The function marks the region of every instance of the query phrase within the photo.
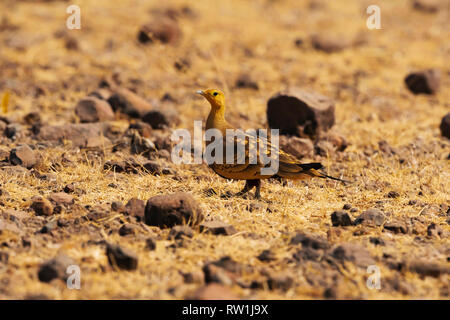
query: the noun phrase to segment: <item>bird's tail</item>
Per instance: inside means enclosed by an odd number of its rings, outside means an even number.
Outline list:
[[[349,182],[345,180],[338,178],[330,176],[318,170],[320,170],[324,168],[322,164],[320,163],[308,163],[306,164],[299,164],[299,165],[304,171],[304,173],[308,174],[314,177],[316,177],[338,181],[339,181],[345,184]]]

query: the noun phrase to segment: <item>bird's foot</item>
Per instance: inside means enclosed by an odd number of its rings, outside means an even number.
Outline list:
[[[256,186],[255,195],[255,199],[256,199],[260,200],[261,198],[261,185],[259,182]]]
[[[219,196],[223,199],[229,199],[234,196],[236,196],[232,193],[233,192],[227,191]]]
[[[234,197],[241,197],[245,199],[248,199],[249,196],[248,191],[246,191],[244,192],[243,190],[234,194]]]

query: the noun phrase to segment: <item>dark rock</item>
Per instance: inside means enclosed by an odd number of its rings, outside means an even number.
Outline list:
[[[294,281],[294,279],[290,276],[286,274],[271,274],[267,282],[268,286],[270,290],[279,290],[286,291],[293,287]]]
[[[140,154],[147,157],[152,153],[156,151],[156,148],[153,142],[148,139],[141,136],[138,131],[136,131],[131,134],[131,140],[130,144],[131,150],[130,150],[132,154]]]
[[[98,221],[102,219],[104,219],[110,216],[110,212],[109,211],[105,206],[99,205],[95,205],[95,206],[89,209],[89,213],[87,214],[87,218],[91,221]]]
[[[41,118],[39,113],[37,112],[31,112],[24,116],[24,122],[28,125],[33,125],[40,124],[41,122]]]
[[[328,287],[330,288],[326,288],[323,293],[323,297],[326,299],[337,299],[338,295],[337,289],[334,287]]]
[[[329,142],[324,140],[320,140],[314,145],[314,149],[315,153],[316,154],[323,157],[329,157],[335,154],[335,149],[333,145]]]
[[[206,283],[218,283],[229,286],[232,285],[235,280],[233,274],[230,272],[226,270],[211,263],[207,263],[202,269],[204,274],[204,278]]]
[[[317,50],[323,51],[327,53],[337,52],[342,50],[352,45],[352,42],[345,38],[341,36],[323,35],[312,35],[311,38],[311,43],[313,47]]]
[[[71,258],[64,254],[60,254],[52,259],[44,263],[39,269],[38,273],[38,277],[41,282],[49,282],[55,279],[67,280],[68,276],[67,272],[67,268],[72,265],[75,265],[75,262]]]
[[[149,173],[153,175],[169,174],[173,174],[173,170],[169,169],[171,168],[164,167],[157,162],[155,161],[148,161],[143,164],[144,169]]]
[[[393,277],[395,278],[387,278],[386,284],[390,287],[393,289],[391,290],[397,291],[404,295],[411,295],[416,291],[411,283],[404,281],[403,281],[397,277]]]
[[[340,152],[344,151],[347,148],[348,144],[346,140],[342,135],[338,133],[333,130],[331,130],[321,135],[319,142],[326,142],[326,144],[331,146],[329,149],[333,152],[337,151]]]
[[[375,262],[366,249],[360,245],[351,243],[344,243],[333,250],[331,254],[332,257],[342,262],[347,261],[353,262],[356,265],[362,267],[366,267],[375,263]]]
[[[135,198],[133,198],[129,200],[125,206],[125,213],[131,216],[132,216],[136,217],[139,221],[143,221],[145,216],[145,208],[146,206],[145,201]]]
[[[209,233],[216,235],[232,235],[236,233],[237,232],[233,226],[229,224],[216,220],[212,220],[214,221],[206,221],[200,224],[200,232],[204,232]]]
[[[174,65],[175,69],[181,72],[185,72],[190,69],[191,65],[190,61],[186,59],[181,59],[177,61],[175,61]],[[166,99],[161,99],[164,100],[168,100]],[[173,99],[168,99],[171,100]],[[174,102],[173,100],[172,102]]]
[[[274,253],[270,250],[263,250],[258,256],[257,258],[261,261],[266,262],[268,262],[276,260],[276,257]]]
[[[311,140],[306,138],[301,138],[294,136],[289,137],[282,135],[279,138],[280,148],[284,151],[293,155],[298,159],[302,159],[303,157],[307,157],[312,155],[314,150],[314,146]]]
[[[103,169],[107,171],[112,171],[117,173],[121,173],[125,172],[130,173],[138,173],[138,170],[133,166],[128,166],[127,162],[125,161],[117,161],[111,160],[113,161],[106,161],[104,164]],[[110,184],[112,188],[113,187],[116,188],[118,187],[114,184]]]
[[[427,228],[427,235],[431,237],[442,237],[443,233],[443,232],[442,228],[434,223],[431,223]]]
[[[152,132],[152,128],[149,124],[142,121],[138,121],[130,124],[128,130],[133,129],[138,131],[140,136],[144,138],[148,138],[151,136]]]
[[[49,233],[54,230],[58,227],[57,221],[50,221],[44,225],[40,231],[42,233]]]
[[[153,238],[147,238],[146,241],[146,248],[151,251],[155,250],[156,248],[156,240]]]
[[[67,184],[64,188],[64,192],[67,193],[74,193],[75,189],[75,187],[73,183],[71,183]]]
[[[163,16],[141,27],[138,33],[138,38],[139,42],[145,44],[152,43],[156,41],[159,41],[166,44],[174,44],[178,42],[181,37],[181,30],[176,20],[168,17]]]
[[[20,124],[14,123],[12,123],[7,125],[4,131],[6,137],[13,140],[16,140],[19,136],[22,130],[22,126]]]
[[[450,267],[427,261],[421,260],[416,260],[414,261],[409,261],[404,263],[407,269],[412,272],[416,273],[423,276],[440,277],[441,275],[450,274]]]
[[[22,240],[22,246],[25,247],[31,247],[33,243],[33,242],[32,238],[28,237],[23,237]]]
[[[111,210],[114,211],[121,213],[125,212],[126,210],[125,205],[121,202],[117,201],[115,201],[111,203]]]
[[[171,161],[171,155],[169,151],[164,149],[160,150],[158,150],[157,155],[160,159],[162,159],[166,160]]]
[[[8,262],[9,258],[9,254],[6,252],[0,251],[0,263],[4,264],[5,266]]]
[[[57,205],[69,206],[74,204],[74,198],[73,196],[63,192],[57,192],[59,193],[54,193],[49,196],[48,199],[49,200],[54,204]]]
[[[450,139],[450,112],[446,114],[442,119],[440,126],[441,135],[449,139]],[[450,153],[448,157],[449,159],[450,157]]]
[[[423,12],[430,13],[434,13],[438,12],[439,8],[439,1],[437,0],[415,0],[413,3],[414,10],[415,9]]]
[[[119,235],[122,236],[132,235],[137,233],[137,226],[132,224],[127,223],[123,225],[119,228]]]
[[[137,118],[141,118],[150,111],[153,109],[150,103],[130,90],[123,88],[115,88],[111,96],[108,101],[114,111],[119,111],[131,117]]]
[[[301,137],[306,136],[313,138],[318,137],[320,132],[325,132],[335,124],[335,111],[334,102],[328,98],[319,94],[298,89],[292,89],[278,94],[269,99],[267,106],[267,117],[270,128],[280,129],[280,134],[296,135]]]
[[[64,207],[61,205],[56,205],[55,207],[54,205],[53,213],[56,214],[60,214],[64,211]]]
[[[241,75],[237,78],[235,85],[238,88],[245,88],[249,89],[258,90],[259,88],[258,84],[253,80],[251,79],[249,75],[245,74]]]
[[[382,140],[378,142],[378,148],[384,153],[388,155],[392,155],[396,154],[395,150],[391,147],[387,141],[383,140]]]
[[[193,236],[193,231],[189,226],[183,225],[179,225],[181,226],[174,226],[170,231],[169,235],[169,239],[173,239],[192,238]]]
[[[114,113],[110,105],[105,101],[99,99],[95,97],[86,97],[78,102],[75,108],[75,114],[79,117],[80,121],[84,123],[95,122],[109,121],[114,119]]]
[[[298,39],[295,39],[294,43],[296,47],[302,47],[304,43],[304,40],[300,38],[296,38]]]
[[[153,141],[156,147],[159,151],[164,150],[166,150],[170,152],[172,148],[172,142],[170,136],[170,135],[159,132],[154,132],[153,138],[154,137]]]
[[[425,234],[427,230],[425,224],[420,221],[413,219],[411,219],[411,231],[413,234],[420,235]]]
[[[38,160],[38,155],[37,157],[36,151],[32,150],[28,145],[23,145],[18,147],[11,150],[10,154],[9,159],[12,165],[19,165],[25,167],[29,169],[33,167],[37,164]]]
[[[392,191],[394,190],[390,191],[389,191],[387,195],[386,196],[386,197],[391,198],[397,198],[401,195],[396,191]]]
[[[135,158],[131,157],[123,161],[116,161],[114,160],[110,161],[106,161],[104,164],[103,169],[107,171],[113,171],[119,173],[123,172],[133,174],[143,173],[143,172],[152,174],[156,175],[163,174],[171,174],[174,172],[169,168],[161,166],[158,162],[142,160],[140,157]]]
[[[298,232],[295,236],[291,238],[290,243],[292,245],[302,244],[302,248],[311,248],[315,250],[320,249],[327,249],[328,247],[328,243],[326,240],[319,237],[312,236],[304,234],[305,233]]]
[[[65,48],[69,50],[73,50],[75,51],[79,49],[79,44],[77,38],[76,38],[72,36],[67,35],[64,39],[64,44]]]
[[[193,272],[181,273],[183,277],[184,283],[190,284],[195,283],[200,283],[200,284],[204,282],[204,276],[203,272],[197,271],[199,272]]]
[[[89,97],[94,97],[103,100],[107,101],[110,97],[112,93],[109,89],[105,88],[99,88],[94,91],[89,93],[88,96]]]
[[[106,253],[110,266],[117,267],[123,270],[136,270],[138,265],[138,258],[135,253],[134,253],[128,249],[122,247],[118,245],[112,244],[107,244]]]
[[[343,211],[336,211],[331,214],[331,218],[333,226],[349,226],[353,224],[351,218],[347,212]]]
[[[434,94],[439,90],[441,76],[439,71],[434,69],[430,69],[428,70],[421,71],[410,73],[405,79],[405,83],[408,88],[412,93],[417,94]]]
[[[370,243],[371,243],[375,245],[385,246],[385,242],[382,238],[376,237],[372,237],[369,239]]]
[[[60,227],[68,227],[71,223],[70,221],[64,218],[61,218],[57,220],[57,226]]]
[[[377,209],[370,209],[365,211],[360,215],[358,216],[354,222],[355,225],[363,224],[364,225],[369,225],[380,226],[384,223],[385,217],[384,213]]]
[[[161,228],[172,227],[176,225],[187,224],[194,226],[199,224],[203,219],[203,215],[200,208],[197,203],[191,195],[187,193],[176,193],[168,195],[160,195],[150,198],[147,202],[145,210],[145,223],[149,225],[157,226]]]
[[[62,142],[65,140],[71,141],[74,147],[92,147],[101,146],[109,140],[105,137],[110,127],[108,123],[97,123],[69,124],[67,124],[60,126],[42,126],[36,136],[37,139],[47,141]]]
[[[141,136],[138,131],[135,131],[131,133],[130,150],[132,154],[140,154],[144,156],[149,157],[150,153],[156,152],[156,148],[154,143],[148,139]]]
[[[405,234],[408,232],[408,228],[404,222],[400,221],[396,221],[386,222],[388,223],[384,224],[384,229],[392,232],[398,234],[396,233],[401,233]]]
[[[219,259],[210,263],[224,269],[232,273],[238,273],[242,272],[243,268],[241,264],[240,264],[234,260],[229,256],[224,256]]]
[[[36,215],[42,215],[49,216],[53,214],[53,207],[50,201],[46,199],[39,196],[32,198],[33,203],[32,201],[31,207],[35,212]]]
[[[344,210],[348,210],[352,209],[352,206],[349,204],[344,204],[343,209]]]
[[[163,129],[179,123],[179,119],[177,114],[175,110],[169,109],[156,109],[148,112],[143,116],[142,120],[150,125],[154,129]]]
[[[318,261],[322,258],[324,254],[324,250],[316,250],[312,248],[308,247],[305,248],[300,250],[293,254],[293,258],[297,261],[301,262],[306,261]]]

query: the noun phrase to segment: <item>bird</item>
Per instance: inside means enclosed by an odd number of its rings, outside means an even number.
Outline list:
[[[256,188],[254,196],[257,199],[261,199],[261,179],[282,178],[294,180],[302,180],[315,177],[339,181],[345,184],[347,181],[330,176],[320,171],[325,168],[322,164],[317,162],[311,163],[303,163],[294,156],[277,148],[265,137],[258,136],[244,141],[245,147],[245,161],[237,163],[236,158],[243,155],[234,154],[234,160],[231,164],[224,161],[210,163],[209,166],[215,173],[224,178],[229,179],[246,181],[244,188],[235,196],[242,196],[246,194],[254,188]],[[196,93],[202,96],[210,103],[211,109],[206,121],[205,130],[214,129],[218,130],[223,136],[223,145],[224,151],[231,142],[233,144],[232,149],[237,150],[236,145],[239,141],[235,137],[231,141],[226,135],[227,129],[236,130],[233,126],[226,121],[225,116],[226,107],[225,104],[225,96],[223,92],[217,89],[198,90]],[[262,173],[261,169],[267,167],[267,164],[259,160],[261,151],[255,144],[266,143],[266,156],[273,157],[272,153],[274,150],[277,155],[278,167],[277,172],[268,170],[268,173]],[[250,150],[255,147],[258,161],[256,163],[250,161]],[[207,141],[206,143],[207,147],[213,141]]]

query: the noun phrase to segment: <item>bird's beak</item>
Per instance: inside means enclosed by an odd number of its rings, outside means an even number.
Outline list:
[[[197,94],[204,96],[204,92],[201,90],[196,91]]]

